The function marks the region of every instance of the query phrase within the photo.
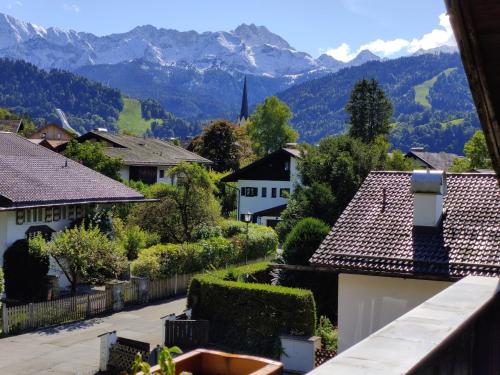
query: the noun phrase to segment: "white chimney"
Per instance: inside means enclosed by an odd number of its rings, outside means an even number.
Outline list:
[[[413,226],[435,227],[439,224],[443,213],[443,201],[446,194],[446,174],[440,170],[415,170],[412,175],[411,182],[411,188],[414,195]]]

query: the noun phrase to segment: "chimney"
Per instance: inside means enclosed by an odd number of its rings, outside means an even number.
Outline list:
[[[439,225],[443,212],[443,200],[446,193],[446,176],[444,172],[440,170],[428,170],[414,170],[411,179],[411,189],[413,193],[413,201],[414,205],[413,214],[413,225],[424,227],[435,227]]]

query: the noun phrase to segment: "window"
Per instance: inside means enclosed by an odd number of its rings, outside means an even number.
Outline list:
[[[16,223],[17,225],[21,225],[24,224],[25,220],[25,213],[23,209],[20,209],[16,211]]]
[[[72,205],[68,207],[68,220],[72,220],[75,219],[75,206]]]
[[[271,196],[272,198],[276,198],[277,193],[277,189],[276,188],[272,188],[271,192]]]
[[[53,221],[59,221],[61,217],[61,207],[57,206],[53,208]]]
[[[162,169],[160,169],[159,172],[159,178],[164,178],[165,175],[165,171]]]
[[[62,137],[61,133],[57,133],[57,138],[59,141]]]
[[[242,188],[241,189],[241,195],[244,196],[250,197],[254,197],[258,195],[258,188],[254,187],[244,187]]]
[[[288,188],[281,188],[280,191],[280,197],[285,198],[289,198],[290,194],[290,189]]]
[[[82,208],[82,206],[81,205],[77,205],[75,211],[75,212],[76,219],[79,219],[83,217]]]
[[[284,165],[284,169],[285,171],[289,171],[290,169],[290,162],[288,161],[286,161]]]
[[[267,197],[267,189],[266,187],[262,187],[261,196],[263,197]]]
[[[53,211],[52,207],[46,207],[45,210],[45,222],[50,222],[52,221],[52,217]]]

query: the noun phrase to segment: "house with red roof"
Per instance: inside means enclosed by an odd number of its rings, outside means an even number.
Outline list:
[[[421,170],[412,172],[371,172],[361,187],[310,260],[312,267],[338,272],[338,307],[339,351],[345,350],[467,275],[500,277],[500,191],[495,174],[456,174],[435,170]]]

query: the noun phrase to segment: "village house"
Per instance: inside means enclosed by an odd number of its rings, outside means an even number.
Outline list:
[[[4,253],[15,241],[26,238],[28,234],[38,232],[49,235],[53,232],[61,231],[77,219],[81,218],[93,205],[143,201],[144,197],[136,191],[57,153],[51,151],[13,133],[0,132],[0,266],[3,266]],[[49,274],[59,276],[63,273],[53,267]],[[64,287],[66,282],[62,277],[59,286]]]
[[[52,123],[53,124],[48,124],[38,129],[32,134],[30,135],[29,140],[32,142],[53,150],[55,150],[62,145],[68,142],[76,136],[76,134],[56,124]]]
[[[494,174],[446,174],[442,171],[419,170],[412,173],[404,172],[372,172],[366,179],[357,193],[311,259],[311,265],[339,273],[338,296],[339,351],[345,350],[467,275],[500,276],[500,243],[499,218],[500,194]]]
[[[452,166],[453,162],[456,158],[463,158],[460,156],[452,153],[442,152],[429,152],[425,151],[423,147],[414,147],[404,156],[411,160],[415,168],[427,168],[435,170],[442,170],[446,171]]]
[[[300,179],[297,167],[297,163],[301,156],[301,151],[298,149],[296,144],[289,144],[284,148],[276,151],[246,166],[223,178],[221,181],[226,182],[237,182],[238,195],[237,200],[237,216],[239,220],[244,220],[244,215],[249,212],[252,214],[253,222],[263,225],[273,227],[278,223],[281,213],[286,207],[290,196],[300,182]]]
[[[175,179],[169,176],[168,171],[170,168],[182,162],[189,162],[210,165],[211,161],[196,154],[168,142],[153,138],[145,138],[122,134],[112,134],[103,129],[99,129],[87,133],[75,139],[79,142],[92,141],[102,142],[105,146],[104,150],[107,156],[121,159],[124,165],[120,172],[120,177],[125,180],[141,181],[148,184],[159,182],[171,184],[175,183]],[[62,151],[65,145],[58,148],[58,151]]]

